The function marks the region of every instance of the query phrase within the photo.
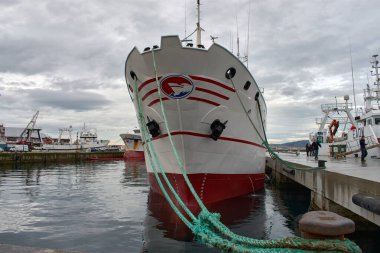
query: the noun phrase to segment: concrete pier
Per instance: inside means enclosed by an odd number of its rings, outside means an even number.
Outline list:
[[[380,159],[375,159],[367,158],[365,162],[361,162],[360,158],[348,158],[337,160],[333,158],[323,157],[319,157],[320,160],[325,160],[325,168],[312,169],[317,167],[323,163],[314,160],[314,157],[308,157],[304,154],[299,155],[291,154],[281,154],[278,155],[283,159],[299,169],[289,168],[278,161],[267,157],[267,166],[272,169],[272,174],[274,179],[278,180],[282,177],[293,180],[311,190],[313,204],[322,210],[331,211],[336,211],[333,206],[333,203],[345,208],[371,222],[380,226],[380,215],[377,208],[380,207]],[[358,201],[352,202],[353,196],[362,198],[364,202],[368,199],[371,201],[358,206]],[[362,196],[366,197],[364,200]]]
[[[4,152],[0,153],[0,165],[4,164],[15,163],[28,163],[37,162],[41,163],[63,161],[75,161],[97,159],[112,158],[116,159],[123,158],[124,151],[116,151],[94,152],[53,152]]]

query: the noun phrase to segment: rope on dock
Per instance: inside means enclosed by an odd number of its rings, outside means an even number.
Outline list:
[[[306,252],[325,251],[334,252],[357,253],[361,252],[360,248],[353,242],[349,240],[309,240],[297,237],[292,237],[275,240],[263,240],[255,239],[235,234],[220,221],[220,214],[210,212],[199,197],[187,176],[174,144],[166,117],[166,116],[159,84],[155,59],[154,48],[152,53],[155,76],[162,114],[172,150],[186,183],[197,202],[201,210],[197,217],[191,211],[180,198],[168,179],[155,150],[146,122],[144,112],[138,92],[137,77],[133,76],[134,82],[135,97],[137,108],[137,116],[142,132],[142,139],[146,144],[145,148],[153,171],[160,188],[169,204],[178,216],[192,232],[198,241],[210,247],[216,248],[227,252],[256,253],[261,252],[265,253],[274,252]],[[173,196],[179,204],[179,208],[173,201],[160,178],[159,171]],[[190,219],[186,218],[184,212],[188,215]]]

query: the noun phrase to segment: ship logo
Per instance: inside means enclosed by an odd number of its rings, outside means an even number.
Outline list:
[[[162,78],[160,82],[160,86],[161,90],[164,94],[170,98],[175,99],[181,99],[187,97],[194,89],[194,85],[192,81],[189,77],[181,75],[169,75],[167,76]]]

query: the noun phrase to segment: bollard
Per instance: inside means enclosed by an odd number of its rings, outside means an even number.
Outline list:
[[[325,168],[325,163],[328,161],[324,160],[318,160],[318,167],[321,168]]]
[[[327,211],[312,211],[303,215],[299,222],[299,228],[302,234],[305,239],[336,239],[343,240],[345,234],[351,233],[355,231],[355,223],[351,220],[347,218],[341,216],[335,213]]]

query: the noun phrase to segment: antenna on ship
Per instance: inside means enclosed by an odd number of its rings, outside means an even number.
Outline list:
[[[233,48],[234,49],[233,43],[234,45],[233,38],[233,32],[230,32],[230,46],[231,52],[233,55],[233,50],[234,52]]]
[[[241,58],[240,53],[240,43],[239,32],[238,19],[236,14],[236,21],[237,37],[237,57],[242,63],[243,61],[243,63],[248,61],[248,55],[247,57],[248,52],[243,56]],[[247,52],[248,50],[248,41],[247,42]],[[246,39],[248,40],[248,38]],[[248,28],[249,30],[249,27]],[[247,66],[248,68],[248,65]]]
[[[249,43],[250,27],[250,18],[251,6],[251,2],[249,2],[248,16],[248,20],[247,35],[247,43],[246,54],[245,59],[246,57],[246,63],[248,69],[249,50]]]
[[[197,0],[197,25],[196,23],[197,27],[196,30],[197,34],[196,41],[196,45],[198,46],[202,45],[201,40],[201,32],[204,31],[201,27],[200,22],[200,0]]]
[[[185,23],[185,39],[187,36],[187,5],[186,4],[187,0],[185,0],[185,21],[184,19]]]
[[[197,19],[196,28],[191,34],[187,35],[186,24],[187,21],[186,16],[186,0],[185,1],[185,38],[180,41],[182,42],[191,41],[191,39],[187,39],[191,36],[195,33],[196,33],[196,46],[200,48],[204,48],[204,47],[201,43],[201,32],[205,30],[200,26],[200,2],[201,1],[197,0]]]
[[[370,75],[375,76],[376,80],[374,84],[376,86],[377,86],[375,90],[374,88],[374,92],[376,93],[377,102],[379,105],[379,93],[380,83],[379,70],[378,72],[379,66],[378,68],[379,61],[377,59],[378,55],[373,55],[373,61],[371,61],[372,65],[372,69],[373,68],[375,69],[375,73],[374,75],[372,70]]]
[[[214,43],[215,39],[218,39],[218,37],[213,37],[215,36],[210,35],[210,37],[213,43]]]
[[[351,68],[352,83],[353,87],[354,102],[355,112],[355,116],[357,116],[356,98],[355,89],[354,77],[353,70],[352,56],[351,45],[351,41],[349,41],[350,56]]]
[[[379,61],[377,59],[378,55],[373,55],[372,58],[373,56],[373,61],[371,61],[372,65],[372,69],[373,68],[375,69],[375,73],[374,75],[372,70],[371,73],[371,75],[376,77],[376,82],[374,84],[378,86],[380,85],[380,80],[378,70],[379,67],[378,66]]]
[[[238,23],[237,14],[236,16],[236,22],[237,36],[237,56],[240,60],[240,54],[239,50],[240,52],[239,43],[239,34]]]

